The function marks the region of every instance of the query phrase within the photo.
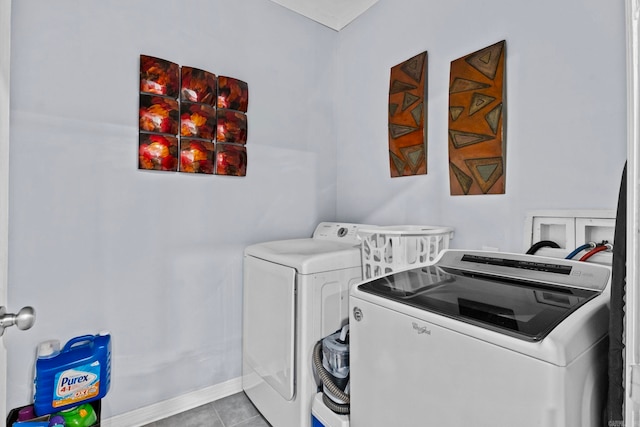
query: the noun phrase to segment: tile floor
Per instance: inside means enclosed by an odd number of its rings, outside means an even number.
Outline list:
[[[143,427],[271,427],[269,423],[264,419],[248,398],[243,391],[213,402],[173,416],[168,418],[153,422]]]

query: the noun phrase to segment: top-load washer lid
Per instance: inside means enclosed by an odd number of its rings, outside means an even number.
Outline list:
[[[260,243],[249,246],[245,249],[245,256],[251,256],[275,263],[294,268],[299,274],[310,274],[356,267],[361,268],[361,243],[357,234],[359,227],[370,227],[363,224],[331,222],[321,222],[317,226],[311,238],[284,240]]]
[[[606,287],[609,277],[608,271],[605,267],[561,260],[544,261],[532,256],[460,253],[443,254],[436,265],[397,272],[357,286],[359,290],[495,331],[530,341],[540,341],[559,324],[582,305],[601,294]],[[570,285],[582,276],[581,287]]]
[[[361,267],[361,261],[360,246],[352,243],[347,243],[311,238],[297,239],[267,242],[248,246],[245,250],[245,256],[251,256],[282,265],[294,268],[299,274],[310,274],[355,267]]]

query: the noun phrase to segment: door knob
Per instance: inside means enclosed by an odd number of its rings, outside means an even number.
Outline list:
[[[31,328],[35,322],[35,311],[31,306],[23,307],[17,314],[7,313],[6,311],[6,307],[0,305],[0,336],[2,336],[5,328],[15,325],[21,330],[25,330]]]

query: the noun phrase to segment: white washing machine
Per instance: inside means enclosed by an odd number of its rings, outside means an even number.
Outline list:
[[[512,426],[525,427],[600,427],[606,389],[608,313],[610,267],[588,263],[528,255],[448,250],[441,254],[435,265],[396,273],[354,286],[351,291],[350,344],[351,427],[419,426],[476,427]]]
[[[243,358],[242,385],[246,394],[273,427],[307,427],[311,425],[311,405],[317,389],[312,366],[312,351],[316,342],[341,328],[348,320],[349,287],[362,279],[360,241],[357,236],[359,224],[329,223],[325,222],[318,225],[311,238],[276,241],[257,244],[246,247],[244,256],[243,305]]]

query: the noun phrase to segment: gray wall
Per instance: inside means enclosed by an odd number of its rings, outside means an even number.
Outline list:
[[[252,242],[309,235],[319,220],[334,220],[387,224],[442,224],[457,227],[453,247],[479,247],[487,245],[520,252],[525,213],[531,209],[614,208],[625,151],[625,48],[623,3],[600,0],[523,2],[508,0],[425,2],[421,0],[382,0],[338,34],[266,0],[190,0],[182,2],[127,1],[20,0],[13,3],[9,271],[9,307],[36,306],[39,321],[31,331],[6,334],[9,362],[8,409],[29,402],[35,347],[42,340],[110,330],[114,337],[113,388],[105,402],[104,417],[110,417],[240,376],[242,249]],[[137,171],[138,55],[149,54],[247,81],[250,88],[248,177],[235,178]],[[507,41],[507,195],[449,197],[447,163],[447,87],[450,61],[503,39]],[[387,102],[390,68],[425,49],[429,52],[429,175],[389,179],[387,145]]]
[[[338,155],[338,218],[380,224],[418,224],[455,226],[456,234],[450,245],[460,248],[494,247],[507,251],[522,251],[526,212],[544,209],[615,209],[622,169],[626,155],[626,98],[624,2],[599,0],[526,2],[507,0],[426,2],[421,0],[381,0],[362,17],[340,32],[337,103]],[[448,88],[450,62],[501,40],[506,40],[506,195],[450,196],[448,166]],[[426,50],[429,58],[428,79],[428,174],[415,177],[389,178],[387,110],[390,67]]]
[[[112,388],[103,406],[105,418],[239,377],[241,367],[242,248],[259,241],[310,235],[318,222],[335,218],[335,136],[333,114],[336,33],[266,0],[190,0],[183,2],[160,2],[149,0],[71,1],[26,0],[13,2],[12,37],[9,306],[33,305],[37,310],[37,325],[28,332],[6,334],[9,364],[7,408],[29,403],[36,344],[54,337],[64,342],[74,336],[109,330],[114,338]],[[249,83],[248,177],[244,178],[141,171],[137,169],[139,55],[146,54],[243,80]]]

